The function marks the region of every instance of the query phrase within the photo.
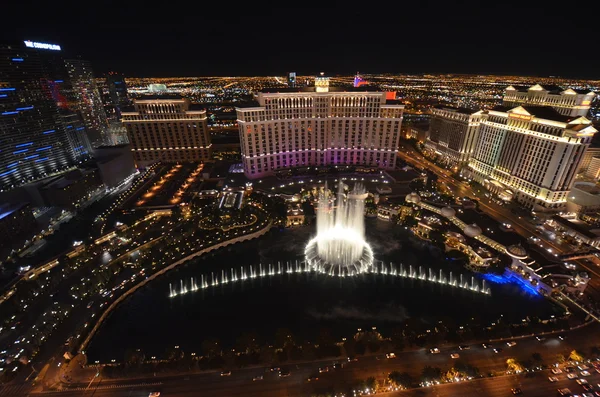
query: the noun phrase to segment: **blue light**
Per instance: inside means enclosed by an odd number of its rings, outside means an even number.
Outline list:
[[[43,134],[48,134],[53,133],[56,131],[54,130],[47,130],[49,131],[44,131]]]
[[[18,111],[29,110],[30,110],[34,108],[34,106],[28,106],[30,107],[25,107],[15,109]]]
[[[39,157],[39,154],[34,154],[36,155],[31,155],[24,158],[24,160],[30,159],[34,158]]]
[[[17,148],[22,147],[29,146],[33,145],[33,142],[28,142],[30,143],[25,143],[14,146]]]
[[[6,175],[11,174],[17,171],[17,169],[13,169],[13,170],[5,172],[1,174],[0,173],[0,177],[2,177]]]
[[[48,146],[44,147],[36,149],[36,151],[42,151],[47,150],[52,148],[52,146]]]
[[[75,129],[79,131],[80,130],[82,130],[86,127],[79,127]]]
[[[77,150],[82,148],[85,146],[81,146],[74,148],[74,150]]]
[[[13,152],[13,154],[17,154],[25,152],[26,152],[30,149],[24,149],[20,150]]]
[[[515,284],[519,287],[525,292],[531,295],[540,295],[539,291],[527,281],[511,273],[506,272],[502,275],[499,275],[487,273],[482,275],[482,278],[493,283],[500,284]]]
[[[70,125],[65,128],[69,129],[74,127]]]
[[[15,163],[12,163],[8,165],[7,164],[7,168],[11,168],[16,166],[17,164],[18,166],[18,162],[13,162]]]
[[[0,94],[0,97],[3,98],[9,96],[6,94]]]
[[[25,60],[22,58],[12,58],[12,61],[17,62],[22,62]]]
[[[55,80],[55,83],[61,83],[64,81],[62,80]]]
[[[35,160],[36,164],[37,162],[41,162],[49,159],[47,158],[49,157],[43,157],[45,158],[37,159]]]
[[[9,112],[3,112],[2,115],[6,115],[17,114],[20,112],[16,111],[11,111]]]
[[[0,88],[0,91],[14,91],[17,89],[15,88]]]

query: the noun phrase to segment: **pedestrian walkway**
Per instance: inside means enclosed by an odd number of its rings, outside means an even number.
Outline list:
[[[17,384],[0,385],[0,397],[18,396],[20,397],[25,396],[32,391],[32,387],[28,384],[21,383]]]

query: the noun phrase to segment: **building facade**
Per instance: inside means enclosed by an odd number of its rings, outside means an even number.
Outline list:
[[[441,156],[441,161],[449,165],[461,167],[467,164],[477,142],[479,131],[479,125],[484,116],[482,111],[476,111],[468,109],[445,107],[440,106],[432,109],[428,135],[425,145],[425,147]]]
[[[73,155],[77,161],[84,161],[91,157],[92,153],[92,147],[88,137],[84,123],[79,113],[66,111],[60,111],[60,116],[66,132],[67,138],[69,142],[69,146],[73,152]]]
[[[120,118],[121,109],[129,105],[129,101],[127,89],[127,85],[124,77],[122,74],[114,72],[110,72],[106,75],[106,79],[105,83],[107,88],[108,94],[107,101],[111,107],[114,111],[116,117]]]
[[[473,178],[496,193],[510,192],[513,197],[524,206],[537,210],[559,210],[564,208],[568,193],[572,186],[582,158],[594,135],[597,131],[588,119],[582,116],[565,116],[548,106],[520,106],[511,108],[501,106],[484,112],[480,124],[479,137],[469,161],[468,168]]]
[[[315,86],[293,89],[266,89],[256,95],[257,105],[250,107],[236,108],[237,114],[243,165],[246,176],[256,178],[271,175],[277,170],[303,166],[360,165],[376,166],[383,169],[391,169],[395,167],[404,106],[395,101],[386,100],[386,93],[369,89],[365,87],[345,90],[329,86],[329,80],[325,77],[316,77]]]
[[[589,112],[592,102],[596,94],[593,91],[568,88],[567,90],[557,86],[542,86],[538,84],[529,87],[518,87],[510,86],[505,89],[503,101],[503,106],[514,107],[521,105],[548,106],[553,108],[562,115],[574,117],[579,116],[587,116]]]
[[[580,164],[579,171],[579,173],[587,173],[589,167],[590,167],[591,163],[594,158],[599,158],[600,156],[600,147],[588,147],[588,148],[584,154],[584,155]]]
[[[0,45],[0,137],[0,191],[5,191],[51,174],[73,167],[76,162],[68,141],[65,128],[60,117],[58,109],[47,84],[48,79],[39,52],[44,49],[33,49],[18,45]],[[59,51],[49,49],[45,51]]]
[[[90,63],[87,61],[79,59],[66,59],[65,64],[69,76],[72,93],[75,99],[76,107],[82,117],[88,133],[88,138],[93,147],[111,143],[108,133],[108,126],[107,117]]]
[[[188,162],[205,161],[211,159],[211,142],[207,124],[206,110],[193,108],[188,99],[179,98],[159,98],[155,99],[134,100],[134,109],[122,112],[122,121],[126,128],[134,159],[139,166],[144,166],[158,161],[169,162]]]

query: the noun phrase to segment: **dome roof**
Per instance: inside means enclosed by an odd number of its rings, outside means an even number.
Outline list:
[[[418,204],[421,200],[420,196],[416,193],[412,192],[407,195],[405,200],[410,203]]]
[[[508,254],[518,259],[525,259],[528,255],[525,249],[519,244],[515,244],[510,246],[506,248]]]
[[[465,235],[472,238],[478,236],[482,234],[482,229],[477,225],[473,223],[474,224],[467,225],[463,231]]]
[[[456,215],[456,211],[452,208],[447,206],[441,209],[441,215],[447,218],[448,218],[452,217]]]

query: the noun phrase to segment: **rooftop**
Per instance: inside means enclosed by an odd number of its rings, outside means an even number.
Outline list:
[[[329,92],[386,92],[375,86],[364,85],[357,87],[349,86],[345,87],[329,86],[328,88]],[[307,86],[305,87],[282,87],[268,88],[264,88],[259,92],[266,93],[282,93],[305,92],[316,92],[316,86]]]
[[[5,203],[1,205],[0,206],[0,220],[5,218],[10,215],[16,212],[29,205],[29,203],[24,202],[22,203]]]
[[[597,239],[599,236],[593,233],[588,229],[584,226],[580,224],[572,222],[558,215],[553,215],[551,219],[563,227],[570,229],[582,235],[591,239]]]
[[[442,105],[437,105],[433,108],[439,109],[446,110],[469,115],[476,113],[478,111],[469,108],[459,107],[454,107]]]

